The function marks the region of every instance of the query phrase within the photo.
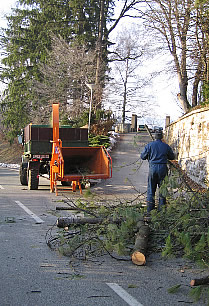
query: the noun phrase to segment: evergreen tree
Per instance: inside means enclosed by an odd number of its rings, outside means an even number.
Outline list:
[[[1,103],[1,107],[4,121],[3,122],[8,137],[12,140],[20,130],[24,126],[31,121],[32,111],[41,105],[36,101],[41,98],[36,95],[31,84],[35,81],[42,81],[42,75],[38,65],[41,63],[46,63],[51,49],[52,35],[61,36],[68,44],[87,45],[87,50],[96,48],[98,37],[100,21],[100,0],[86,0],[19,0],[19,5],[8,18],[8,28],[3,31],[3,37],[0,43],[7,53],[2,62],[2,67],[1,80],[8,84]],[[105,20],[109,18],[109,9],[114,1],[105,1],[105,6],[104,15],[102,16]],[[102,39],[103,43],[102,47],[106,50],[108,45],[103,36]],[[102,27],[106,27],[106,22],[104,22]],[[103,33],[108,32],[104,28]]]
[[[3,65],[1,76],[1,80],[8,83],[1,105],[4,121],[4,125],[7,131],[7,135],[11,141],[23,126],[24,127],[31,119],[30,115],[33,108],[36,108],[34,94],[30,84],[33,79],[39,80],[41,76],[38,66],[39,62],[47,62],[48,51],[51,46],[50,32],[59,33],[66,39],[71,36],[71,30],[68,25],[70,16],[69,1],[62,0],[58,1],[54,0],[42,1],[31,1],[23,0],[19,3],[24,6],[14,9],[12,15],[8,17],[8,28],[4,31],[4,35],[1,41],[2,46],[5,48],[7,55],[2,61]]]

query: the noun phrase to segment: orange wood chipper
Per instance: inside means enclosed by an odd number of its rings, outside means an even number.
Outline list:
[[[78,186],[81,194],[82,193],[81,182],[82,180],[97,179],[106,179],[112,177],[112,161],[110,156],[104,147],[62,147],[62,141],[59,137],[59,104],[54,102],[53,106],[53,132],[52,151],[52,155],[50,163],[50,191],[58,194],[57,186],[57,182],[61,181],[62,185],[65,182],[72,182],[71,185],[72,191],[76,191],[76,187]]]

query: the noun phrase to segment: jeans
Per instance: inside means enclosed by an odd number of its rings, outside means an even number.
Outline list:
[[[147,196],[147,211],[148,213],[155,208],[155,194],[157,186],[161,187],[162,182],[166,176],[168,172],[167,165],[165,164],[150,164],[149,167],[148,183]],[[166,204],[166,199],[160,193],[159,195],[159,203],[158,210],[161,210],[162,206]]]

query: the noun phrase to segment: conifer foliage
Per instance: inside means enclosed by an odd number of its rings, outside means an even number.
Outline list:
[[[158,247],[162,244],[162,255],[166,257],[173,256],[180,256],[188,258],[196,262],[202,266],[208,266],[209,260],[209,206],[208,201],[209,195],[207,191],[203,193],[197,190],[187,189],[184,183],[176,172],[169,178],[167,177],[164,183],[161,187],[161,191],[168,200],[167,208],[160,212],[159,213],[153,212],[152,216],[153,232],[153,240],[158,241]],[[156,239],[155,233],[160,240]]]

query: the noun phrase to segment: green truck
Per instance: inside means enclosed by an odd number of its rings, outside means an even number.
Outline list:
[[[22,156],[20,168],[20,181],[22,185],[27,185],[29,190],[33,190],[38,189],[39,181],[39,176],[44,175],[50,175],[50,163],[52,152],[53,128],[49,125],[37,125],[29,124],[23,129],[22,134],[22,144],[24,148],[24,152]],[[59,131],[59,135],[62,142],[63,147],[88,147],[88,129],[84,128],[73,128],[69,126],[60,126]]]

